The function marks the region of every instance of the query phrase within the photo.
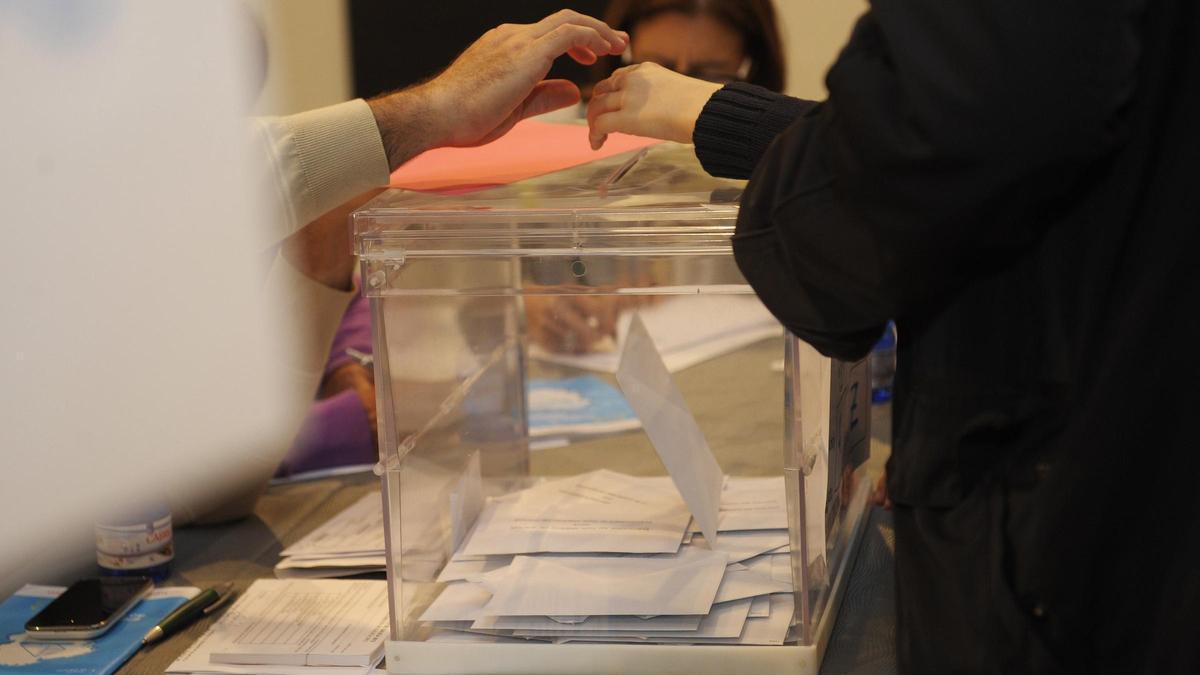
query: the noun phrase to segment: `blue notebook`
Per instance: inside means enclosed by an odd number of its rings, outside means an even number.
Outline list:
[[[26,585],[0,605],[0,673],[40,673],[111,674],[136,652],[145,633],[170,612],[198,592],[197,588],[181,587],[157,589],[139,603],[109,631],[97,639],[76,641],[34,641],[26,638],[24,624],[66,588],[59,586]]]
[[[529,433],[531,437],[560,436],[580,436],[621,432],[639,428],[641,423],[619,390],[597,377],[591,375],[562,379],[531,379],[527,385]]]

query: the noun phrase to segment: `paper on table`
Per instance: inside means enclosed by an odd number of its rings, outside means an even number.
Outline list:
[[[275,566],[275,574],[277,578],[285,579],[337,577],[383,571],[386,566],[386,555],[335,555],[317,558],[297,557],[285,558]]]
[[[366,669],[357,667],[331,666],[253,665],[219,664],[209,662],[209,652],[197,641],[184,652],[184,656],[172,663],[164,672],[175,674],[193,673],[199,675],[377,675],[388,675],[384,670],[377,668]]]
[[[749,598],[712,606],[711,611],[703,618],[695,631],[688,631],[683,634],[678,631],[648,631],[616,633],[610,631],[572,632],[564,636],[561,632],[551,631],[514,631],[514,636],[529,637],[545,637],[558,635],[564,638],[558,641],[594,641],[597,637],[604,641],[653,641],[660,637],[668,637],[685,641],[697,641],[722,638],[736,638],[741,634],[746,623],[752,602]]]
[[[696,289],[691,287],[692,294],[678,297],[669,297],[656,304],[621,314],[616,325],[617,349],[609,352],[596,352],[578,355],[557,353],[534,347],[529,351],[534,358],[576,368],[611,373],[616,373],[619,358],[635,313],[640,316],[669,371],[676,372],[701,362],[736,350],[759,341],[783,333],[779,323],[754,296],[727,294],[695,294]]]
[[[656,144],[658,140],[621,134],[610,134],[603,148],[597,151],[590,150],[587,125],[555,124],[532,120],[525,120],[515,125],[506,135],[486,145],[469,148],[440,148],[428,151],[411,160],[392,173],[390,186],[419,190],[434,190],[469,187],[480,188],[504,184],[568,168]]]
[[[675,491],[663,489],[661,481],[602,470],[569,478],[553,481],[487,502],[472,532],[454,557],[548,552],[673,553],[680,547],[689,518],[686,506]]]
[[[484,575],[482,582],[495,594],[485,607],[485,616],[595,616],[624,615],[640,616],[705,614],[709,611],[725,570],[725,554],[689,547],[674,556],[516,556],[511,567]]]
[[[281,556],[322,556],[330,554],[383,554],[385,549],[381,495],[376,492],[371,492],[297,542],[282,551]]]
[[[627,399],[641,420],[646,433],[697,523],[710,541],[715,541],[724,476],[704,436],[660,356],[640,317],[635,315],[625,339],[616,377]]]
[[[254,582],[201,639],[212,663],[256,665],[370,666],[381,655],[388,628],[387,586],[385,581],[317,580],[283,580],[261,579]]]
[[[378,463],[370,463],[339,466],[296,473],[271,479],[270,485],[281,485],[304,482],[333,477],[372,472]]]

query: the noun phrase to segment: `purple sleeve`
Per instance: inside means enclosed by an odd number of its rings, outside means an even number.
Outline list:
[[[314,402],[308,413],[296,438],[277,472],[277,477],[340,466],[372,463],[377,461],[377,455],[366,412],[355,390],[347,389],[331,397]],[[332,344],[325,370],[325,377],[354,360],[345,353],[349,347],[367,354],[372,354],[371,325],[368,300],[360,294],[356,294],[344,314]]]
[[[333,467],[372,463],[378,460],[366,413],[355,390],[348,389],[332,397],[315,402],[311,408],[292,447],[284,458],[277,475],[284,476]]]
[[[354,359],[345,354],[348,347],[367,354],[372,354],[371,322],[368,301],[361,293],[356,293],[344,314],[341,323],[333,341],[325,371],[325,377]]]

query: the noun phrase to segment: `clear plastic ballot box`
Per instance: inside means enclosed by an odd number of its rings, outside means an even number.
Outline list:
[[[690,147],[667,144],[502,187],[435,194],[390,190],[352,214],[363,291],[371,301],[391,612],[387,665],[392,673],[815,673],[833,625],[865,512],[870,481],[857,469],[869,452],[869,381],[868,364],[830,361],[787,333],[758,300],[733,261],[731,242],[743,183],[711,178],[700,168]]]

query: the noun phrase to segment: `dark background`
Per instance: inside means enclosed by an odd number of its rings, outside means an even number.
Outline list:
[[[472,42],[487,30],[503,23],[533,23],[565,6],[593,16],[602,17],[607,0],[449,0],[349,0],[355,97],[369,97],[423,80],[441,71]],[[587,81],[587,69],[565,56],[555,63],[550,76],[570,79],[579,83]]]

